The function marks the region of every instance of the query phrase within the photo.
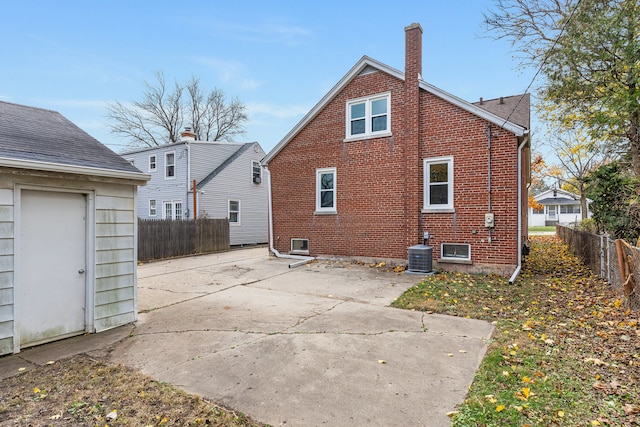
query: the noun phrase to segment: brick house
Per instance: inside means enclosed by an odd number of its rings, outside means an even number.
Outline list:
[[[418,23],[406,27],[405,74],[365,55],[263,159],[271,189],[271,246],[276,253],[406,262],[409,247],[423,242],[424,233],[429,233],[434,268],[475,272],[494,272],[515,278],[520,268],[522,247],[527,235],[527,184],[529,180],[529,95],[469,103],[427,83],[422,80],[422,28]]]

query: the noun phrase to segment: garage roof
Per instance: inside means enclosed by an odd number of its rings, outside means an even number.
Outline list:
[[[124,159],[81,129],[58,112],[0,101],[0,166],[23,167],[29,169],[57,170],[70,173],[80,173],[89,175],[108,176],[148,180],[144,174]]]

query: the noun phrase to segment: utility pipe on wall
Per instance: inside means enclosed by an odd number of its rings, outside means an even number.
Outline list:
[[[521,162],[522,160],[522,150],[528,141],[530,137],[527,131],[524,136],[523,141],[518,147],[517,156],[517,198],[518,196],[517,205],[517,225],[518,234],[517,257],[517,266],[509,280],[509,284],[513,284],[521,270],[522,264],[521,257],[522,259],[521,252],[523,243],[522,238],[522,176],[521,178],[522,170]]]
[[[304,256],[300,255],[282,254],[274,248],[273,229],[272,197],[271,177],[269,169],[263,165],[263,170],[267,173],[268,196],[268,211],[269,233],[269,244],[270,250],[277,258],[294,259],[299,261],[289,264],[289,268],[294,268],[305,264],[314,260],[316,257]]]

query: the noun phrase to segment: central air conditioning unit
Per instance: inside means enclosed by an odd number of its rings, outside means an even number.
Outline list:
[[[415,245],[408,248],[408,271],[415,273],[428,273],[432,271],[432,247],[422,244]]]

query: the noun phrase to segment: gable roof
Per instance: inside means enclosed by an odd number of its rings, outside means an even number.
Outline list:
[[[21,105],[0,101],[0,166],[101,176],[142,180],[149,180],[147,176],[117,154],[85,132],[59,113],[55,111]]]
[[[221,164],[208,175],[204,178],[196,185],[196,189],[200,190],[216,176],[224,170],[228,166],[235,161],[235,160],[252,146],[256,143],[245,143]]]
[[[381,71],[401,80],[405,81],[405,74],[402,72],[365,55],[342,77],[339,81],[301,120],[266,156],[262,161],[265,165],[280,152],[288,143],[294,137],[348,84],[356,77],[362,73],[367,73],[377,71]],[[420,89],[424,90],[469,112],[513,133],[518,136],[524,136],[527,132],[527,128],[513,122],[509,121],[493,112],[463,100],[430,84],[420,80],[418,81]]]
[[[539,203],[543,205],[571,205],[580,204],[580,196],[574,193],[564,190],[557,188],[553,189],[549,189],[534,196],[534,199]],[[593,201],[587,197],[587,202],[590,203]]]
[[[530,129],[530,94],[526,93],[524,94],[504,97],[488,100],[481,100],[472,104],[482,108],[521,126],[527,129]]]

